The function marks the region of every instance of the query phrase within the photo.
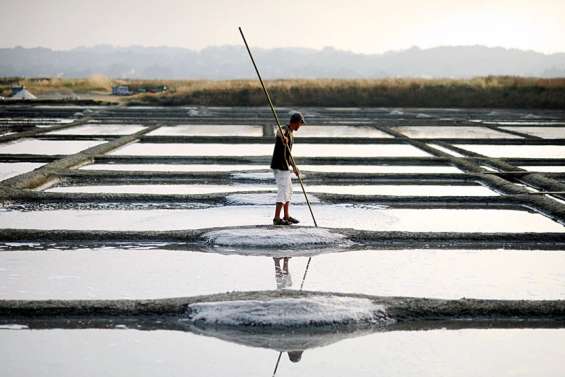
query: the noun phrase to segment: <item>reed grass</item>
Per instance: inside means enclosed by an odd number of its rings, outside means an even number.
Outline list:
[[[349,80],[333,79],[300,80],[296,79],[266,81],[266,85],[276,106],[373,107],[465,107],[565,109],[565,78],[546,78],[503,76],[488,76],[469,79],[440,79],[398,78]],[[130,105],[161,105],[166,106],[189,105],[216,106],[266,106],[264,95],[257,80],[230,80],[220,81],[198,80],[115,80],[99,75],[82,79],[44,78],[0,78],[0,93],[5,96],[9,94],[11,84],[18,83],[25,85],[33,94],[40,95],[55,92],[81,94],[97,92],[103,94],[109,94],[113,85],[129,85],[133,88],[147,86],[167,85],[168,91],[164,93],[134,95],[126,99]]]

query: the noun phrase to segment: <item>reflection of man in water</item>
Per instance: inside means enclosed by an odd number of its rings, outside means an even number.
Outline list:
[[[303,351],[288,351],[288,356],[290,361],[296,363],[300,361],[303,353]]]
[[[292,280],[290,275],[289,270],[288,264],[290,257],[276,258],[278,257],[273,257],[275,268],[275,277],[277,289],[283,289],[292,287]],[[280,263],[281,259],[283,260],[282,269]]]
[[[290,257],[273,257],[275,268],[275,277],[277,289],[284,289],[292,287],[292,281],[291,276],[289,270],[289,261]],[[287,351],[289,360],[294,363],[298,363],[301,359],[302,355],[304,351],[300,350],[300,351],[295,350],[293,351]],[[281,269],[281,258],[283,262]],[[278,366],[278,360],[277,362],[277,368]],[[280,354],[279,359],[280,361]]]

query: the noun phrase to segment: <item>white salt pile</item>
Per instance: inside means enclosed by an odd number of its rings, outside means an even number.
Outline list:
[[[189,319],[194,322],[200,321],[210,324],[224,326],[258,326],[281,327],[296,327],[313,325],[322,326],[340,324],[387,323],[392,321],[387,315],[385,306],[372,303],[369,299],[332,296],[321,296],[319,297],[291,298],[264,300],[243,300],[216,302],[200,303],[189,305],[188,310]]]
[[[323,228],[301,227],[279,227],[275,228],[233,228],[210,231],[203,235],[204,239],[210,244],[214,246],[278,248],[311,247],[329,246],[336,247],[344,247],[352,244],[345,235],[339,233],[335,233]]]

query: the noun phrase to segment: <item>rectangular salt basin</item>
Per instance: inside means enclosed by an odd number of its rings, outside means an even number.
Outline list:
[[[524,169],[529,171],[546,172],[561,172],[565,173],[565,166],[519,166],[519,168]]]
[[[92,164],[79,168],[83,170],[142,171],[154,171],[197,172],[208,171],[212,172],[219,171],[252,171],[269,169],[269,165],[234,165],[212,164]],[[338,172],[361,173],[461,173],[461,170],[451,166],[431,166],[413,165],[409,166],[395,165],[300,165],[299,167],[302,172],[312,171],[319,172]]]
[[[495,196],[498,194],[486,187],[478,185],[474,186],[440,185],[348,185],[344,186],[340,185],[307,185],[308,192],[317,193],[327,193],[357,195],[379,195],[402,196],[420,196],[424,197],[437,196]],[[301,188],[298,186],[294,187],[294,192],[300,192]]]
[[[468,126],[447,127],[443,126],[406,126],[404,127],[392,127],[392,129],[412,138],[428,138],[432,139],[441,138],[460,138],[464,139],[487,138],[489,139],[494,138],[521,138],[521,137],[489,129],[484,127]]]
[[[53,131],[47,133],[47,135],[129,135],[143,130],[145,127],[141,125],[125,124],[87,124],[75,127]]]
[[[192,194],[203,194],[252,191],[266,191],[277,190],[274,185],[226,185],[204,184],[173,184],[169,185],[165,184],[139,184],[137,185],[133,184],[131,185],[99,185],[77,186],[70,186],[52,187],[46,190],[48,192],[75,193],[125,193],[148,194],[183,194],[187,195]]]
[[[549,139],[565,138],[565,126],[561,127],[500,127],[503,129],[525,133],[531,135]]]
[[[22,162],[6,163],[0,162],[0,181],[22,174],[26,173],[45,165],[44,163],[30,163]]]
[[[174,377],[242,376],[257,377],[271,374],[279,357],[278,376],[372,377],[376,375],[406,377],[434,377],[441,376],[464,377],[488,376],[507,377],[525,376],[532,377],[561,376],[565,349],[562,345],[565,341],[565,329],[477,329],[375,332],[363,331],[322,335],[314,333],[295,336],[296,341],[285,343],[284,335],[265,335],[262,339],[251,334],[223,332],[198,335],[191,332],[159,330],[147,331],[129,329],[117,319],[115,329],[61,329],[1,330],[0,359],[6,377],[36,376],[40,375],[66,377],[105,375],[151,377],[163,375]],[[299,344],[300,362],[290,362],[287,349],[277,344]]]
[[[272,156],[274,146],[269,144],[196,144],[192,143],[180,144],[168,144],[136,143],[127,145],[111,152],[110,155],[184,156]],[[399,145],[337,144],[310,144],[296,143],[293,148],[293,156],[298,157],[391,157],[395,156],[418,157],[430,156],[428,154],[410,145]]]
[[[308,193],[327,193],[357,195],[380,195],[405,196],[496,196],[495,192],[483,186],[421,185],[310,185],[306,187]],[[276,191],[274,183],[270,185],[246,185],[242,184],[232,185],[190,184],[168,184],[157,185],[153,184],[109,185],[63,186],[50,188],[44,191],[50,192],[73,193],[107,193],[170,194],[202,194],[236,192],[257,191]],[[296,184],[293,188],[295,195],[301,194],[301,187]]]
[[[92,147],[98,145],[105,143],[105,141],[81,141],[77,140],[71,141],[49,140],[22,139],[13,142],[0,144],[0,153],[11,154],[24,154],[43,155],[74,154]]]
[[[264,170],[270,167],[263,165],[235,165],[213,164],[92,164],[90,165],[82,166],[80,170],[90,170],[94,171],[99,170],[124,171],[134,171],[177,172],[206,172],[243,171]]]
[[[232,291],[253,291],[277,289],[273,258],[268,255],[269,249],[259,250],[265,256],[247,256],[244,248],[241,255],[206,252],[132,249],[126,250],[108,247],[94,249],[31,251],[0,251],[0,299],[139,299],[204,295]],[[313,257],[304,288],[308,290],[339,293],[354,293],[378,296],[397,296],[457,299],[462,297],[488,299],[565,299],[565,253],[561,251],[502,251],[420,250],[401,251],[397,250],[368,250],[322,254]],[[289,261],[290,289],[299,289],[308,257],[295,255]],[[299,248],[289,252],[302,255]]]
[[[297,131],[294,134],[298,141],[300,137],[339,137],[362,138],[392,138],[394,137],[373,127],[363,126],[316,126],[307,124],[303,126]]]
[[[454,146],[470,151],[491,157],[523,158],[565,158],[565,146],[547,145],[472,145],[460,144]]]
[[[337,172],[360,173],[461,173],[462,171],[452,166],[434,166],[412,165],[299,165],[299,169],[303,172],[311,171],[318,172]]]
[[[319,226],[378,231],[441,232],[565,232],[565,227],[539,214],[516,210],[458,209],[383,209],[378,207],[343,205],[312,205]],[[273,206],[232,206],[203,209],[147,210],[79,210],[21,211],[0,210],[0,228],[29,229],[126,230],[176,230],[251,225],[272,224]],[[292,215],[302,221],[301,225],[313,226],[307,206],[293,206]]]
[[[261,126],[241,125],[215,125],[211,124],[209,125],[187,125],[165,126],[159,128],[146,135],[151,136],[244,136],[263,137],[263,129]]]
[[[466,157],[459,153],[442,146],[435,144],[429,144],[429,146],[447,154],[452,156],[459,157]]]

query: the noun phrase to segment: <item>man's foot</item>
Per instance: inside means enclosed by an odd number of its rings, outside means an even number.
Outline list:
[[[296,224],[300,223],[300,221],[294,218],[289,216],[289,217],[284,218],[284,220],[291,224]]]
[[[291,223],[284,219],[276,218],[274,218],[273,221],[273,225],[277,226],[280,225],[291,225]]]

